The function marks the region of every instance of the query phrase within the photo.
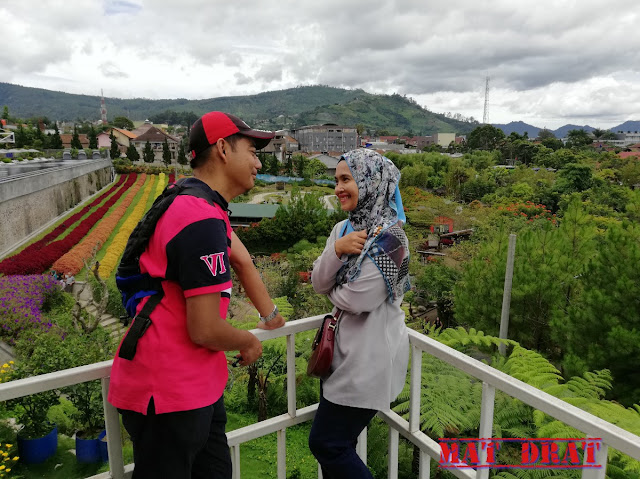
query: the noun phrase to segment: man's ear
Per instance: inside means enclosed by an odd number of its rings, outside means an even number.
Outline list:
[[[226,144],[225,140],[221,138],[217,140],[215,147],[218,154],[222,159],[225,163],[226,161],[226,153],[225,148],[226,150]]]

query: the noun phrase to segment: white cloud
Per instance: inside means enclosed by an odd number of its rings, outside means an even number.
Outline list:
[[[172,0],[25,0],[0,7],[0,19],[8,46],[0,51],[0,77],[3,81],[77,93],[94,93],[103,87],[107,96],[162,98],[202,98],[253,93],[305,84],[321,83],[376,92],[407,94],[434,111],[451,111],[482,119],[485,75],[491,75],[490,120],[496,122],[521,120],[540,126],[559,126],[568,122],[614,124],[630,118],[640,110],[640,33],[637,28],[640,6],[636,0],[619,0],[614,8],[606,8],[597,0],[544,0],[479,2],[472,0],[429,2],[414,0],[300,2],[292,0],[246,0],[242,2],[187,0],[177,3]]]

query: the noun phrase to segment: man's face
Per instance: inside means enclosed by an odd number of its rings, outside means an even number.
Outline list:
[[[244,193],[254,187],[257,172],[262,166],[256,154],[256,149],[252,140],[245,137],[243,137],[236,141],[234,146],[227,143],[225,152],[228,162],[227,166],[230,178]]]

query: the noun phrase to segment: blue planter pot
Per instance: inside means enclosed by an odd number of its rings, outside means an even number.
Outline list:
[[[21,462],[32,464],[42,463],[55,454],[58,442],[57,427],[54,426],[51,432],[44,437],[32,439],[26,439],[19,436],[17,440],[18,446],[18,452]]]
[[[108,449],[106,439],[106,430],[103,430],[100,434],[98,438],[99,444],[98,442],[100,454],[102,462],[104,462],[108,461]]]
[[[104,437],[105,432],[104,430],[98,438],[84,439],[76,437],[76,455],[78,463],[95,463],[104,461],[102,452],[103,444],[105,449],[106,449],[106,442],[101,441],[101,436]],[[107,456],[105,451],[103,456]]]

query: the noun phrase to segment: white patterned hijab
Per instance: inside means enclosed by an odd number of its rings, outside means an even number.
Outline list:
[[[367,256],[376,263],[384,278],[389,291],[389,301],[393,302],[410,288],[408,275],[409,255],[408,241],[405,234],[398,222],[398,215],[396,209],[396,197],[400,174],[396,166],[387,158],[374,151],[366,149],[357,149],[346,153],[341,157],[347,164],[358,187],[358,201],[355,209],[349,213],[349,220],[355,231],[367,230],[367,239],[360,255],[351,255],[346,263],[337,273],[336,280],[338,284],[354,281],[359,275],[362,262]]]

